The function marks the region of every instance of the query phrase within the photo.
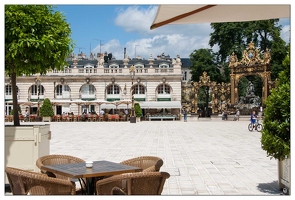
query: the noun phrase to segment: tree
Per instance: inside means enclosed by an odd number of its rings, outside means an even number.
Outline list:
[[[191,80],[195,82],[198,82],[204,71],[208,73],[206,74],[211,77],[210,78],[211,81],[215,81],[219,83],[224,82],[225,78],[225,77],[220,71],[215,61],[216,57],[211,49],[197,49],[199,50],[194,50],[190,55],[190,60],[192,64],[190,68],[192,76]],[[199,95],[199,102],[202,103],[202,107],[207,107],[208,109],[208,103],[210,99],[209,94],[209,87],[205,86],[200,88]]]
[[[135,103],[134,105],[135,115],[137,117],[141,117],[142,115],[142,111],[140,106],[139,103]]]
[[[46,74],[47,71],[55,68],[60,70],[67,65],[66,59],[72,51],[73,47],[72,39],[70,38],[71,32],[70,25],[65,21],[65,17],[61,13],[53,11],[52,6],[46,5],[5,5],[5,74],[11,78],[13,102],[13,106],[15,109],[18,104],[17,100],[16,83],[17,76],[37,74]],[[20,124],[19,117],[16,109],[14,111],[14,126],[19,126]]]
[[[276,87],[277,88],[272,89],[270,96],[268,96],[265,103],[266,107],[264,111],[264,120],[263,122],[264,128],[262,131],[262,135],[261,139],[262,149],[266,151],[268,156],[272,157],[279,160],[283,159],[290,154],[290,56],[289,51],[283,62],[283,65],[286,69],[280,73]]]
[[[271,61],[272,81],[278,77],[278,73],[283,70],[281,64],[288,50],[286,44],[280,37],[281,26],[278,23],[279,19],[272,19],[270,20],[266,20],[246,22],[215,23],[211,23],[211,27],[214,31],[210,35],[209,45],[212,47],[215,45],[218,45],[219,49],[217,53],[218,63],[228,62],[228,56],[234,51],[240,61],[242,57],[242,53],[243,51],[251,41],[263,52],[267,48],[271,50],[272,59]]]
[[[50,101],[47,97],[45,100],[44,98],[44,101],[40,109],[40,116],[45,117],[52,117],[54,116],[54,112]]]
[[[190,60],[192,64],[190,67],[191,72],[192,76],[191,80],[194,81],[199,81],[200,76],[202,76],[204,71],[206,71],[211,81],[215,81],[219,83],[220,83],[225,80],[224,79],[224,78],[221,74],[217,64],[215,61],[216,60],[212,50],[210,49],[197,49],[199,50],[194,50],[190,55]]]

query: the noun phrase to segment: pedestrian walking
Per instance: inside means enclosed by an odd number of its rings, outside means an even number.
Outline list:
[[[184,122],[187,122],[187,111],[185,107],[182,112],[182,113],[184,117]]]

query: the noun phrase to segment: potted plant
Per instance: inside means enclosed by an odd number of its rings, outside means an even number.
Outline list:
[[[137,120],[139,123],[141,116],[142,118],[142,111],[140,106],[139,103],[135,103],[134,106],[135,114],[136,118],[136,122]]]
[[[287,193],[290,188],[290,183],[291,179],[290,172],[290,62],[289,51],[286,57],[283,62],[283,66],[286,68],[280,74],[275,88],[271,91],[271,94],[267,98],[265,103],[266,107],[264,111],[264,115],[263,124],[264,128],[262,131],[261,144],[262,142],[262,149],[266,151],[269,157],[274,158],[278,160],[278,168],[279,180],[278,180],[280,189],[284,189],[284,193]]]
[[[51,118],[54,116],[54,112],[50,101],[48,98],[46,98],[43,103],[40,109],[40,115],[43,119],[43,122],[51,122]]]
[[[51,5],[30,5],[22,4],[16,5],[8,3],[5,7],[5,75],[10,77],[12,90],[13,108],[18,108],[18,102],[16,81],[18,76],[24,76],[41,75],[46,74],[47,71],[55,69],[60,70],[67,65],[66,59],[73,50],[73,43],[71,37],[71,31],[70,26],[66,21],[64,16],[59,12],[54,10]],[[35,166],[35,162],[37,158],[43,155],[49,154],[50,124],[44,124],[40,125],[25,123],[27,124],[20,125],[18,109],[13,109],[13,125],[5,125],[5,166],[39,170]],[[18,138],[25,138],[22,142]],[[19,145],[23,142],[26,144]]]

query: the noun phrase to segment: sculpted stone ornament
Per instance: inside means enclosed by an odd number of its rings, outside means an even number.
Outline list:
[[[103,54],[100,54],[99,58],[98,56],[98,64],[99,66],[103,66],[104,64],[104,58]]]

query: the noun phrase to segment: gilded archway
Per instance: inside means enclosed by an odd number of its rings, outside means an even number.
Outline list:
[[[271,80],[270,64],[271,56],[269,51],[267,48],[264,52],[261,60],[261,54],[258,49],[254,47],[254,42],[249,42],[248,47],[244,50],[242,60],[238,61],[237,57],[233,52],[230,58],[229,67],[231,70],[230,78],[231,90],[231,104],[238,104],[238,83],[242,77],[252,75],[256,75],[260,76],[263,82],[262,93],[262,103],[263,105],[269,93],[272,86],[273,88],[273,84]]]
[[[212,111],[212,113],[218,113],[225,107],[229,104],[230,104],[230,84],[225,83],[217,84],[215,81],[211,82],[210,78],[211,77],[206,74],[208,73],[204,71],[202,76],[200,76],[199,81],[200,82],[192,82],[190,85],[188,84],[185,85],[184,96],[184,105],[188,108],[191,113],[197,113],[198,107],[198,94],[199,90],[202,86],[206,86],[209,87],[210,94],[212,97],[211,105]]]

